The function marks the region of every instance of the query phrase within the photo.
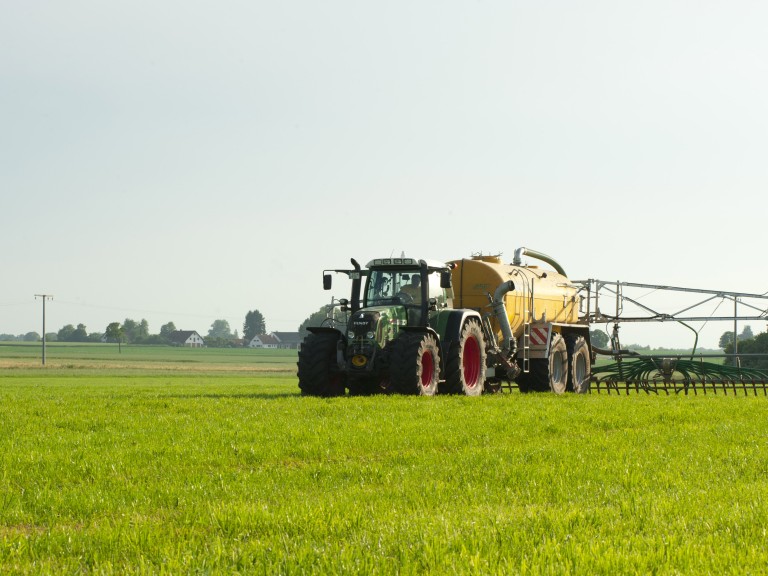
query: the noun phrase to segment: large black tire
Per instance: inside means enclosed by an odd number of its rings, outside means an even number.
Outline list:
[[[576,334],[571,334],[565,338],[568,355],[568,379],[567,390],[577,393],[589,393],[591,376],[591,358],[588,345],[585,338]]]
[[[486,371],[486,354],[484,337],[481,326],[478,322],[471,320],[466,322],[462,328],[458,341],[452,342],[447,353],[446,362],[446,379],[440,390],[452,394],[464,394],[468,396],[477,396],[483,393]]]
[[[548,361],[549,367],[549,386],[552,391],[558,394],[564,393],[567,389],[568,371],[568,359],[567,348],[563,337],[559,334],[553,334],[550,346],[550,352]]]
[[[568,356],[565,342],[560,334],[553,334],[550,349],[549,359],[531,359],[530,364],[530,371],[519,375],[517,379],[518,387],[521,392],[537,391],[541,392],[552,391],[559,394],[564,393],[567,387]]]
[[[303,395],[328,397],[344,395],[345,390],[345,379],[343,373],[338,371],[336,358],[337,346],[340,336],[334,333],[310,333],[303,342],[298,354],[298,369],[299,387]]]
[[[404,332],[393,343],[393,347],[390,368],[391,381],[397,391],[403,394],[411,394],[431,396],[437,392],[439,377],[440,358],[438,345],[434,336],[427,333]]]

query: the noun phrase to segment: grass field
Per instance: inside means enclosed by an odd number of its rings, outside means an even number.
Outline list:
[[[590,574],[768,574],[768,426],[766,397],[506,394],[469,398],[364,397],[325,399],[299,397],[295,375],[295,352],[189,350],[124,348],[122,353],[49,349],[47,366],[0,346],[0,573],[5,574]]]

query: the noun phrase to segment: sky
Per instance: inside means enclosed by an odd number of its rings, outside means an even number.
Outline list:
[[[0,333],[42,332],[41,293],[54,295],[46,305],[46,332],[83,322],[89,332],[102,332],[110,322],[147,319],[152,334],[167,322],[205,335],[215,319],[225,319],[241,333],[246,312],[258,308],[270,331],[295,331],[304,319],[342,293],[322,290],[322,271],[393,254],[444,260],[494,253],[510,262],[517,247],[525,246],[554,257],[573,279],[593,278],[755,293],[768,291],[768,269],[763,264],[768,161],[768,3],[756,0],[539,1],[467,0],[366,2],[361,0],[209,1],[4,1],[0,30]],[[624,340],[661,346],[690,346],[690,331],[666,324],[625,329]],[[700,345],[715,347],[727,325],[713,323],[702,330]],[[763,322],[753,322],[754,333],[765,331]]]

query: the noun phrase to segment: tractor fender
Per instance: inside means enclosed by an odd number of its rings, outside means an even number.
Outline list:
[[[345,339],[345,336],[342,331],[338,330],[338,329],[326,326],[319,326],[317,327],[307,327],[307,330],[312,333],[334,333],[338,335],[340,339]]]
[[[462,328],[467,320],[474,319],[482,326],[482,319],[480,315],[477,311],[470,309],[441,310],[433,324],[439,336],[440,347],[442,356],[446,357],[452,343],[457,342],[460,337]]]
[[[428,327],[420,326],[401,326],[398,330],[405,332],[428,333],[433,335],[438,343],[440,340],[440,336],[438,332],[434,328],[427,326]]]

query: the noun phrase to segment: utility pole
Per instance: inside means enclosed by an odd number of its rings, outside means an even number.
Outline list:
[[[45,365],[46,355],[46,325],[45,318],[46,320],[45,306],[46,300],[52,300],[54,295],[44,294],[36,294],[35,298],[42,298],[42,365]]]

